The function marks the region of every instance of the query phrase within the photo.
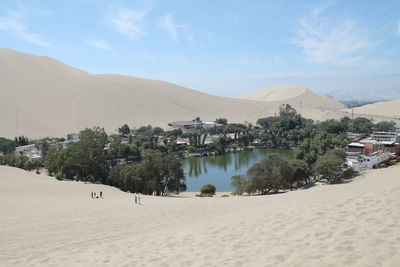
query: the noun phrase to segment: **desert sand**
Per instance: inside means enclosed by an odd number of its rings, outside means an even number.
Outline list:
[[[38,175],[13,168],[0,166],[0,266],[319,266],[400,266],[400,166],[370,171],[360,176],[350,183],[337,185],[323,185],[278,195],[258,196],[200,198],[184,196],[178,197],[163,197],[141,196],[142,205],[134,205],[133,195],[108,186],[66,181],[61,182],[43,174]],[[91,199],[91,191],[103,192],[105,199]]]
[[[269,104],[278,102],[282,104],[289,104],[305,117],[310,118],[314,120],[321,121],[328,119],[339,119],[342,117],[346,116],[345,110],[346,106],[338,101],[326,95],[316,93],[302,86],[275,86],[250,93],[249,94],[237,97],[237,99],[243,99],[257,101],[262,101]]]
[[[356,108],[354,108],[354,112],[358,114],[362,114],[366,116],[371,115],[377,115],[385,117],[390,117],[398,119],[400,119],[400,99],[397,99],[389,101],[375,103]]]
[[[316,120],[321,120],[339,116],[335,112],[341,104],[334,100],[322,95],[316,94],[310,91],[302,92],[297,96],[293,97],[294,92],[290,90],[282,90],[279,96],[270,102],[214,96],[166,82],[119,75],[92,75],[49,57],[29,54],[7,49],[0,49],[0,136],[12,138],[16,136],[23,135],[33,138],[46,137],[65,137],[66,134],[80,131],[88,127],[99,126],[104,127],[109,133],[114,132],[126,122],[131,128],[149,125],[167,127],[169,122],[180,120],[191,120],[198,116],[205,121],[214,120],[218,117],[225,117],[231,122],[254,122],[260,118],[276,114],[279,110],[279,105],[288,103],[298,108],[301,101],[303,105],[303,115]]]
[[[241,96],[237,98],[244,99],[270,102],[281,101],[291,105],[300,111],[300,102],[306,110],[310,108],[323,111],[338,111],[344,109],[345,105],[334,99],[326,95],[320,94],[313,92],[307,88],[300,86],[276,86],[265,89],[253,92],[249,94]]]

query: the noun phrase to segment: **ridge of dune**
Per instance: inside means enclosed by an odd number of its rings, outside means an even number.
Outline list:
[[[394,99],[396,100],[392,100],[383,102],[379,102],[362,106],[360,107],[354,108],[354,112],[358,114],[362,114],[369,115],[371,114],[397,118],[400,118],[400,99]]]
[[[314,103],[323,103],[318,96],[308,91],[298,91],[302,94],[295,98],[269,102],[235,98],[222,97],[208,94],[163,81],[145,79],[128,76],[112,74],[93,75],[46,56],[38,56],[8,49],[0,49],[0,122],[0,136],[11,138],[21,135],[37,138],[49,136],[64,136],[69,133],[77,132],[86,128],[96,126],[104,127],[107,132],[112,132],[122,125],[126,123],[132,128],[147,125],[165,127],[172,121],[193,119],[198,116],[205,120],[214,120],[218,117],[225,117],[231,122],[254,122],[260,118],[274,115],[282,104],[290,104],[298,110],[301,96],[303,115],[312,119],[321,120],[338,116],[336,107],[327,103],[318,106]],[[282,99],[277,92],[274,99]]]
[[[336,185],[323,185],[282,194],[252,197],[218,197],[210,198],[141,196],[142,205],[134,205],[133,195],[109,186],[71,181],[59,181],[44,174],[39,175],[10,167],[0,166],[0,222],[2,251],[0,257],[0,266],[159,266],[170,265],[172,261],[177,266],[258,266],[268,264],[275,266],[397,266],[400,262],[400,227],[400,216],[398,212],[400,197],[399,166],[368,171],[349,183]],[[103,192],[104,199],[91,199],[91,192]]]
[[[254,100],[263,101],[271,101],[269,102],[285,100],[296,97],[306,93],[306,92],[311,91],[310,90],[302,86],[274,86],[266,89],[260,90],[241,96],[237,97],[237,98]]]
[[[278,101],[293,105],[292,106],[299,111],[299,110],[304,108],[307,109],[313,109],[315,110],[336,112],[344,109],[345,105],[334,99],[326,95],[322,94],[316,93],[302,86],[274,86],[269,88],[250,93],[236,98],[240,99],[244,99],[258,101],[264,101],[269,103]]]
[[[272,105],[267,105],[246,100],[238,100],[211,95],[166,82],[119,75],[92,75],[50,58],[28,54],[8,49],[0,49],[0,92],[2,96],[0,100],[0,135],[11,138],[18,135],[25,135],[31,137],[64,136],[68,133],[79,131],[88,127],[100,126],[111,132],[127,122],[132,127],[138,127],[150,124],[156,126],[167,127],[169,122],[177,120],[189,120],[198,116],[206,120],[213,120],[217,117],[225,117],[234,122],[253,121],[267,114],[272,114],[279,107]]]

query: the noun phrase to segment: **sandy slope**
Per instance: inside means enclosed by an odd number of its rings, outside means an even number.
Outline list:
[[[169,122],[179,120],[189,120],[199,116],[205,120],[214,120],[218,117],[225,117],[232,122],[254,122],[259,118],[272,115],[278,111],[280,105],[287,102],[287,99],[276,98],[274,102],[266,102],[220,97],[206,94],[166,82],[118,75],[91,75],[85,72],[74,68],[52,58],[33,55],[7,49],[0,49],[0,136],[11,137],[18,135],[25,135],[30,137],[63,136],[68,133],[79,131],[87,127],[100,126],[105,127],[110,133],[127,122],[132,128],[150,124],[158,126],[166,127]],[[326,105],[309,105],[309,103],[322,103],[317,96],[309,91],[302,95],[304,115],[314,119],[321,120],[334,116],[334,110]],[[296,108],[298,100],[291,100]],[[306,102],[308,93],[310,101]],[[325,107],[321,112],[320,107]]]
[[[393,100],[384,102],[380,102],[371,104],[356,108],[354,108],[354,112],[358,114],[362,114],[369,115],[371,114],[385,116],[389,117],[400,118],[400,99],[395,99],[397,100]]]
[[[321,186],[279,195],[254,197],[202,198],[168,198],[141,196],[144,206],[134,205],[132,195],[107,186],[68,182],[60,182],[44,175],[39,175],[8,167],[0,167],[0,266],[400,266],[400,260],[400,177],[400,167],[377,170],[373,170],[349,184]],[[91,200],[90,191],[104,191],[105,198],[101,200]]]
[[[276,86],[261,90],[242,96],[236,98],[244,99],[260,101],[272,102],[277,101],[284,101],[292,106],[298,110],[300,110],[300,102],[305,110],[310,109],[325,111],[338,111],[344,109],[345,105],[334,99],[325,95],[316,93],[304,87],[300,86]]]
[[[302,95],[306,93],[308,90],[307,88],[299,86],[295,86],[291,87],[287,86],[275,86],[263,90],[255,91],[257,92],[252,92],[243,96],[240,96],[239,98],[255,100],[266,101],[276,101],[288,99],[297,97]]]

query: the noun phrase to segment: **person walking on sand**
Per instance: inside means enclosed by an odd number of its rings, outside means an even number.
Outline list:
[[[135,194],[135,204],[137,204],[137,196]]]
[[[100,198],[102,198],[102,191],[100,191]]]
[[[140,195],[138,198],[138,204],[141,205],[140,200]]]
[[[93,200],[94,197],[93,192],[91,192],[91,197]]]

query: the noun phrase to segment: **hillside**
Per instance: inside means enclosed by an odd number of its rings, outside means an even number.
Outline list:
[[[239,99],[244,99],[249,100],[270,102],[274,102],[278,101],[287,103],[293,106],[295,109],[300,110],[301,108],[318,110],[325,111],[338,111],[344,109],[345,105],[334,99],[328,96],[321,94],[316,93],[304,87],[300,86],[276,86],[250,93],[249,94],[237,97]]]
[[[306,91],[293,98],[284,98],[275,96],[274,101],[268,103],[246,99],[239,99],[221,97],[207,94],[166,82],[119,75],[93,75],[72,67],[52,58],[24,53],[7,49],[0,49],[0,122],[0,136],[11,137],[18,135],[25,135],[30,137],[63,136],[68,133],[79,131],[87,127],[99,126],[104,127],[109,132],[113,131],[125,123],[133,127],[137,127],[150,124],[157,126],[166,127],[169,122],[179,120],[188,120],[198,116],[205,120],[213,120],[218,117],[225,117],[232,122],[255,122],[258,118],[272,115],[277,112],[280,105],[287,102],[297,108],[300,99],[302,102],[304,116],[319,120],[334,116],[334,112],[337,108],[333,99]]]
[[[225,197],[199,198],[187,192],[175,197],[140,196],[142,205],[134,205],[134,195],[109,186],[71,181],[59,181],[44,174],[39,175],[10,167],[0,166],[0,209],[1,247],[0,266],[169,266],[173,262],[175,266],[265,266],[266,261],[271,266],[399,266],[400,261],[399,222],[399,166],[383,169],[372,170],[358,177],[351,183],[333,185],[315,186],[309,189],[265,196],[249,197]],[[102,199],[91,199],[91,191],[104,194]]]
[[[381,102],[370,104],[356,108],[354,108],[354,112],[358,114],[362,114],[367,116],[372,114],[373,115],[378,115],[387,117],[391,117],[399,119],[400,117],[400,99],[396,99],[389,101]]]

